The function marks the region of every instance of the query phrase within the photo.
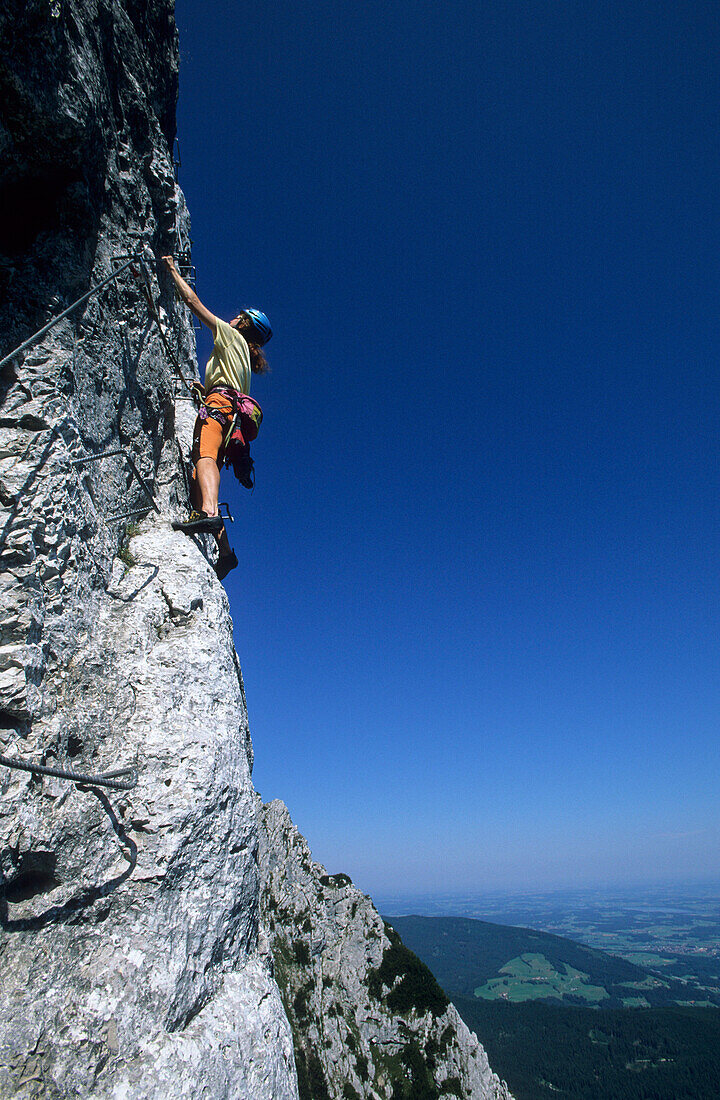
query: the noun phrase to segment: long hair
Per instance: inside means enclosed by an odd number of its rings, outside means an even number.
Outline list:
[[[263,374],[269,372],[269,366],[261,347],[258,345],[247,341],[250,355],[251,372],[257,374]]]
[[[242,319],[236,328],[244,334],[249,349],[251,369],[252,373],[259,374],[267,373],[270,369],[266,358],[261,346],[248,340],[244,330],[252,327],[252,321],[247,317],[242,315]]]

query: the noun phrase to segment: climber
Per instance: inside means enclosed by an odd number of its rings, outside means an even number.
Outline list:
[[[221,469],[230,436],[239,440],[247,455],[248,433],[242,434],[238,412],[245,396],[249,393],[251,373],[263,374],[268,368],[262,348],[271,337],[272,331],[266,314],[254,309],[244,309],[229,322],[217,318],[203,304],[177,270],[172,256],[162,256],[163,260],[173,278],[179,297],[211,332],[214,339],[213,351],[205,369],[204,386],[196,382],[193,388],[200,407],[194,430],[192,456],[194,467],[191,500],[193,510],[187,520],[173,524],[174,528],[189,533],[212,531],[218,544],[219,556],[215,571],[221,580],[239,563],[230,546],[218,503]],[[256,425],[262,416],[257,405]],[[236,475],[243,478],[234,464]]]

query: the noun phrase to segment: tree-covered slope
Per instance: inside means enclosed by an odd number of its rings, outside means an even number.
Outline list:
[[[467,1025],[478,1034],[496,1071],[506,1080],[516,1100],[630,1100],[716,1100],[720,1092],[720,1011],[710,1008],[621,1009],[599,1013],[591,1008],[568,1008],[540,1003],[506,1004],[456,996],[455,1004]]]
[[[458,996],[515,1002],[538,1000],[565,1005],[591,1005],[607,1009],[627,1007],[661,1007],[696,1000],[705,1002],[720,999],[706,990],[607,953],[549,933],[466,918],[405,916],[389,919],[404,941],[431,969],[441,986],[454,999]]]

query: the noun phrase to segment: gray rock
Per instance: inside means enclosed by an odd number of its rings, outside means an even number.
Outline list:
[[[0,358],[139,252],[144,256],[157,324],[135,271],[129,268],[0,371],[0,755],[88,775],[133,767],[138,785],[121,791],[0,767],[0,901],[1,907],[0,1096],[29,1098],[297,1100],[294,1044],[302,1058],[303,1090],[316,1058],[335,1096],[352,1080],[362,1096],[385,1096],[401,1052],[423,1062],[438,1043],[434,1080],[462,1081],[468,1097],[505,1097],[480,1049],[445,1003],[440,1012],[393,1012],[376,972],[393,946],[369,900],[312,864],[306,846],[277,806],[262,812],[251,782],[252,754],[243,686],[226,596],[214,573],[212,539],[173,533],[170,521],[187,506],[188,457],[194,412],[178,390],[176,362],[187,377],[195,371],[194,330],[155,257],[189,248],[189,219],[172,165],[178,49],[171,0],[8,0],[0,11],[0,208],[14,213],[0,225]],[[261,878],[268,926],[260,928]],[[328,1050],[346,1077],[328,1072]],[[294,1035],[272,969],[280,976]],[[359,1074],[361,1055],[372,1078]]]
[[[276,987],[259,953],[257,844],[246,709],[225,594],[195,544],[153,516],[129,539],[124,561],[116,558],[105,593],[95,593],[92,624],[81,647],[51,676],[46,670],[43,697],[52,692],[52,703],[34,723],[24,757],[55,759],[93,773],[135,763],[140,778],[136,789],[116,795],[9,770],[3,776],[0,830],[6,895],[3,1002],[0,1012],[0,1094],[14,1095],[40,1049],[41,1095],[166,1097],[170,1080],[176,1096],[295,1096],[291,1040]]]
[[[412,1085],[421,1095],[455,1094],[471,1100],[512,1100],[505,1084],[490,1070],[486,1054],[422,963],[407,949],[364,894],[344,874],[330,875],[312,859],[306,840],[297,832],[283,803],[278,800],[261,807],[260,854],[263,922],[274,960],[275,972],[293,1031],[301,1095],[389,1099]]]
[[[175,399],[175,372],[137,281],[129,270],[3,370],[0,385],[0,578],[4,612],[0,636],[0,752],[93,775],[130,764],[138,769],[138,786],[120,793],[0,767],[0,870],[4,887],[0,1027],[0,1096],[97,1097],[222,1097],[295,1098],[297,1091],[289,1026],[258,940],[257,832],[251,749],[243,688],[225,593],[214,574],[209,539],[191,540],[172,531],[169,520],[188,504],[185,479],[193,412],[187,401]],[[33,3],[8,4],[0,15],[0,86],[3,90],[0,196],[18,207],[19,226],[0,233],[0,276],[5,294],[0,320],[3,354],[126,260],[127,252],[142,248],[147,257],[188,247],[188,217],[171,165],[178,54],[171,5],[161,1]],[[194,369],[194,331],[152,260],[151,287],[173,351],[189,375]],[[158,507],[132,525],[111,518],[148,503],[123,454],[77,463],[119,449],[134,460]]]

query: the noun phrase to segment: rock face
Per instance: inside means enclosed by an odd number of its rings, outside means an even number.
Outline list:
[[[263,812],[251,782],[252,756],[243,688],[226,596],[213,571],[211,540],[174,534],[169,523],[187,504],[187,462],[194,412],[178,387],[177,370],[194,373],[194,333],[154,257],[188,250],[188,217],[171,162],[177,87],[177,47],[171,0],[5,0],[0,17],[0,359],[116,269],[122,272],[0,372],[0,755],[88,775],[133,767],[138,784],[127,791],[73,783],[0,765],[0,915],[1,921],[0,1096],[138,1100],[174,1098],[293,1100],[298,1096],[295,1045],[304,1096],[389,1096],[390,1083],[426,1079],[440,1096],[505,1097],[482,1052],[435,988],[427,1005],[396,1006],[408,960],[363,895],[311,863],[306,847],[276,803]],[[280,978],[294,1033],[272,974]],[[346,1076],[330,1073],[330,1054]],[[261,888],[268,926],[261,929]]]
[[[175,399],[175,370],[133,271],[129,269],[2,372],[0,395],[0,545],[2,617],[0,640],[0,753],[88,774],[136,766],[139,784],[127,792],[90,788],[0,767],[0,869],[4,886],[0,1026],[0,1095],[63,1097],[297,1097],[291,1037],[276,985],[258,948],[258,877],[255,797],[250,778],[252,759],[242,682],[225,594],[208,561],[208,548],[172,531],[169,522],[186,502],[184,468],[193,418],[189,402]],[[3,355],[139,250],[150,256],[187,247],[188,220],[171,164],[178,59],[171,5],[163,0],[24,0],[5,5],[0,16],[0,204],[13,214],[0,231],[1,333]],[[194,332],[153,265],[148,274],[173,353],[189,372],[194,355]],[[159,508],[132,525],[112,517],[149,505],[123,454],[82,462],[121,449],[133,460]]]
[[[485,1052],[421,961],[404,946],[392,928],[385,924],[368,897],[360,892],[345,874],[329,875],[321,865],[313,862],[306,842],[294,827],[284,803],[277,801],[261,807],[260,863],[263,869],[262,910],[285,1006],[293,1028],[301,1100],[377,1098],[383,1100],[417,1097],[436,1098],[453,1096],[468,1100],[511,1100],[506,1087],[490,1069]]]

